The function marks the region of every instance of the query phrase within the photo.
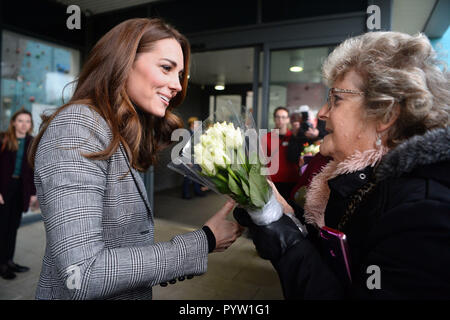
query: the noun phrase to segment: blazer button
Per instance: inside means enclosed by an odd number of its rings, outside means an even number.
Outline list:
[[[168,282],[171,284],[175,284],[176,283],[176,279],[173,279]]]
[[[187,279],[191,279],[195,276],[191,275],[186,276]]]
[[[163,282],[161,283],[160,284],[161,287],[165,287],[169,284],[167,282]]]
[[[185,279],[185,277],[183,276],[181,276],[177,279],[180,281],[184,281]]]

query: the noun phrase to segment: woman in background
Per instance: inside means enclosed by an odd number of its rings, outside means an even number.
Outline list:
[[[9,126],[6,132],[0,134],[0,274],[3,279],[14,279],[16,272],[26,272],[30,268],[19,265],[13,262],[14,253],[16,244],[17,232],[20,225],[23,212],[27,212],[30,205],[35,205],[36,201],[36,192],[33,179],[33,172],[27,161],[27,151],[33,139],[31,135],[33,128],[32,116],[30,112],[22,108],[11,117]]]

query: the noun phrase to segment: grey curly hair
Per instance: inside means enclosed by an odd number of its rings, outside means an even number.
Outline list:
[[[449,75],[446,64],[437,60],[437,56],[427,37],[420,33],[413,36],[398,32],[371,32],[345,40],[328,57],[324,63],[322,70],[324,79],[330,88],[334,82],[343,78],[348,71],[353,70],[363,78],[363,85],[359,89],[365,93],[365,117],[384,122],[388,121],[394,113],[395,107],[399,106],[400,112],[397,120],[387,133],[387,146],[392,148],[414,135],[423,134],[430,129],[449,126],[449,104],[450,98]]]

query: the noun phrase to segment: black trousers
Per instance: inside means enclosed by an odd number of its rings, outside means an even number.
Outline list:
[[[2,194],[4,201],[3,205],[0,204],[0,265],[5,264],[10,260],[12,261],[13,259],[16,243],[17,231],[20,225],[22,217],[23,199],[22,184],[20,179],[12,179],[11,185],[6,194]]]

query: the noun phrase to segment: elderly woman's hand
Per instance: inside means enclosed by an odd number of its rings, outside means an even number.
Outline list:
[[[271,180],[267,180],[273,191],[277,200],[281,205],[283,209],[283,213],[294,213],[294,209],[290,206],[284,198],[284,197],[280,195],[276,187]]]
[[[275,261],[279,259],[289,248],[304,240],[302,233],[298,227],[290,217],[283,214],[280,219],[265,226],[259,226],[254,223],[245,209],[237,207],[234,211],[233,214],[238,223],[243,226],[248,227],[251,237],[260,256],[264,259]]]

